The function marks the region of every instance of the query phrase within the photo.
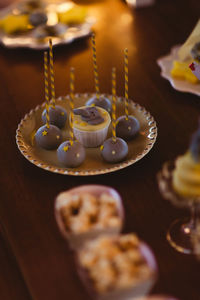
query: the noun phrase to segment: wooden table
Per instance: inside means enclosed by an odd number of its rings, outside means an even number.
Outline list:
[[[129,47],[129,81],[130,97],[150,111],[157,121],[159,132],[158,139],[152,151],[143,159],[131,167],[111,174],[91,177],[73,177],[54,174],[36,167],[27,161],[17,149],[15,141],[15,131],[20,120],[26,113],[44,100],[43,89],[43,53],[39,51],[0,48],[0,72],[1,76],[0,91],[1,137],[0,142],[1,154],[0,158],[1,174],[0,225],[0,300],[22,300],[26,299],[47,300],[84,300],[89,298],[78,278],[68,245],[60,235],[54,217],[54,199],[59,192],[82,184],[94,183],[109,185],[116,188],[122,196],[126,215],[124,232],[135,232],[150,245],[156,256],[159,268],[159,278],[152,292],[171,294],[183,300],[200,300],[200,264],[195,257],[178,253],[171,248],[165,238],[165,233],[171,222],[179,216],[189,215],[188,211],[177,209],[163,199],[159,192],[156,179],[156,174],[166,160],[172,159],[186,150],[192,133],[197,127],[200,105],[198,97],[194,95],[175,91],[160,75],[160,70],[156,62],[157,57],[167,54],[173,45],[183,43],[195,25],[199,16],[200,2],[196,0],[185,1],[179,0],[158,0],[155,6],[132,12],[125,3],[119,0],[106,0],[87,4],[91,13],[98,19],[94,28],[96,32],[101,91],[110,93],[110,73],[112,66],[117,66],[118,78],[117,94],[124,95],[123,74],[123,59],[122,52],[125,47]],[[69,83],[69,67],[73,65],[76,69],[76,88],[78,92],[94,92],[94,85],[90,45],[88,38],[55,49],[56,96],[67,94]]]

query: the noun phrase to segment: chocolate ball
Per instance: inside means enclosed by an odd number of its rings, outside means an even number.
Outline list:
[[[127,121],[126,116],[120,116],[117,120],[116,130],[116,134],[119,138],[120,137],[125,140],[130,140],[134,138],[136,136],[140,129],[140,125],[138,120],[134,117],[132,116],[128,116],[128,120]]]
[[[50,125],[48,129],[46,126],[46,125],[42,126],[36,131],[35,138],[36,145],[47,150],[50,150],[55,149],[58,147],[62,140],[62,134],[59,128],[53,125]]]
[[[82,164],[85,159],[85,149],[82,145],[82,144],[75,140],[71,146],[70,141],[66,141],[62,143],[57,150],[57,156],[59,161],[62,165],[66,167],[71,168],[77,167]]]
[[[35,27],[40,25],[42,24],[46,24],[47,20],[47,16],[44,12],[38,11],[34,11],[36,12],[31,13],[29,17],[29,21],[31,25],[35,26]]]
[[[33,32],[33,36],[38,39],[42,39],[48,36],[52,36],[59,37],[63,35],[66,31],[67,30],[67,26],[63,24],[48,25],[44,24],[35,28]]]
[[[67,113],[65,109],[58,105],[56,105],[54,109],[52,106],[50,106],[49,111],[50,124],[54,125],[61,129],[62,128],[65,126],[67,118]],[[45,108],[42,114],[42,120],[45,125],[46,121],[46,110]]]
[[[100,96],[99,99],[95,96],[91,98],[86,102],[86,106],[90,106],[93,105],[98,106],[106,110],[110,113],[111,113],[112,107],[111,101],[107,98],[104,96]]]
[[[128,146],[126,142],[122,139],[120,138],[116,138],[116,142],[115,140],[114,142],[112,138],[108,138],[103,144],[102,151],[101,149],[101,154],[103,158],[106,162],[112,163],[116,163],[121,161],[125,159],[128,153]]]

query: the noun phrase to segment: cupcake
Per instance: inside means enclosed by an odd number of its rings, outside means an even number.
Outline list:
[[[77,109],[74,109],[74,116],[73,129],[76,139],[86,147],[97,147],[101,145],[106,138],[107,136],[108,130],[111,120],[109,113],[105,110],[99,107],[89,107],[85,106]]]
[[[84,284],[93,298],[100,300],[117,300],[130,299],[146,295],[154,283],[156,278],[156,271],[157,269],[155,260],[153,255],[147,246],[137,238],[136,234],[128,234],[124,235],[120,235],[115,237],[108,237],[102,236],[86,244],[77,254],[77,258],[78,272]]]
[[[56,219],[60,230],[63,235],[68,241],[72,249],[76,249],[80,247],[88,241],[102,235],[117,235],[121,230],[123,222],[123,209],[121,199],[118,193],[113,189],[109,187],[98,185],[84,185],[59,194],[56,199],[55,208]]]
[[[172,182],[174,190],[180,195],[189,198],[195,198],[200,197],[200,127],[194,135],[193,135],[190,147],[188,151],[183,155],[177,158],[175,165],[175,168],[173,172],[172,178]]]

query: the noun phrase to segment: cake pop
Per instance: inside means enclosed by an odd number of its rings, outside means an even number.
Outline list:
[[[49,39],[49,50],[50,48],[49,55],[50,59],[49,63],[50,67],[50,76],[51,88],[52,104],[49,109],[49,114],[50,124],[54,125],[60,128],[60,129],[64,127],[66,123],[67,118],[67,114],[66,110],[62,107],[58,105],[55,105],[55,88],[54,79],[53,60],[53,54],[52,41],[53,40]],[[42,119],[43,123],[46,123],[46,109],[45,109],[42,114]]]
[[[130,140],[136,136],[140,129],[140,125],[138,120],[134,117],[129,115],[130,116],[121,116],[117,119],[116,130],[116,134],[117,136],[122,138],[127,141]]]
[[[82,144],[77,141],[73,141],[72,145],[70,142],[71,141],[65,141],[58,147],[57,151],[57,155],[58,159],[63,166],[71,168],[77,167],[82,164],[82,163],[85,159],[85,149]]]
[[[42,12],[44,11],[37,10],[39,11],[34,11],[30,14],[29,19],[30,24],[35,27],[43,24],[46,24],[48,18],[47,17],[46,13]]]
[[[97,66],[96,53],[96,47],[95,36],[96,35],[92,34],[92,44],[93,58],[94,74],[95,84],[96,96],[93,97],[89,99],[86,103],[87,106],[98,106],[106,110],[110,113],[111,111],[112,106],[110,100],[106,97],[102,95],[100,95],[99,86],[98,70]]]
[[[111,163],[116,163],[121,161],[124,160],[128,153],[128,146],[126,142],[122,139],[118,137],[116,137],[116,71],[114,67],[112,70],[112,137],[106,140],[101,147],[101,154],[104,160]]]
[[[51,124],[56,126],[60,128],[60,129],[64,127],[66,123],[67,115],[67,113],[65,109],[58,105],[53,106],[55,107],[51,106],[49,108],[49,114],[50,122]],[[42,114],[42,120],[44,124],[46,121],[46,109],[45,109]]]
[[[112,163],[116,163],[122,161],[127,156],[128,152],[128,146],[126,142],[122,139],[120,138],[116,138],[116,140],[113,139],[113,137],[111,137],[104,142],[103,145],[101,153],[105,161]]]
[[[59,144],[60,144],[62,140],[62,136],[61,132],[59,128],[49,123],[49,102],[48,83],[48,73],[47,56],[47,52],[45,52],[44,55],[44,66],[45,84],[45,88],[46,108],[46,124],[38,129],[35,135],[35,141],[38,146],[47,150],[49,150],[57,148]]]
[[[134,138],[139,131],[140,129],[140,125],[138,120],[134,117],[130,115],[129,116],[128,105],[128,49],[125,49],[124,52],[124,60],[125,80],[125,115],[121,116],[117,119],[116,128],[116,135],[126,140],[130,140]]]
[[[63,142],[59,147],[57,151],[57,157],[59,161],[63,166],[71,168],[76,167],[77,167],[82,164],[82,163],[85,159],[85,150],[82,144],[77,141],[74,141],[73,125],[74,111],[73,113],[74,105],[74,70],[72,67],[70,70],[70,116],[69,120],[70,130],[70,140],[68,141]]]
[[[47,124],[42,126],[37,130],[37,131],[35,135],[35,141],[38,146],[47,150],[50,150],[55,149],[58,147],[62,140],[62,136],[61,132],[59,128],[53,125],[49,125],[49,128]]]

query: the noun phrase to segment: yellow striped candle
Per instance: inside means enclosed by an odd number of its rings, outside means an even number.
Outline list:
[[[115,143],[116,141],[116,68],[112,68],[112,138]]]
[[[49,59],[50,71],[50,77],[51,89],[52,105],[54,109],[55,107],[55,82],[54,69],[53,54],[53,50],[52,39],[49,39],[49,53],[50,61]]]
[[[126,120],[128,120],[128,113],[129,115],[128,106],[128,50],[127,47],[124,51],[124,64],[125,80],[125,110]]]
[[[70,116],[69,120],[70,130],[70,144],[73,145],[73,141],[74,137],[73,129],[74,111],[73,113],[74,105],[74,79],[75,77],[74,72],[74,68],[70,68]]]
[[[99,89],[99,85],[98,70],[97,65],[96,50],[96,46],[95,35],[93,32],[92,37],[92,44],[93,60],[94,73],[95,85],[96,95],[97,99],[99,99],[100,93]]]
[[[44,72],[45,88],[45,95],[46,111],[46,127],[49,128],[50,121],[49,116],[49,92],[48,87],[49,89],[48,84],[48,55],[47,57],[48,53],[46,52],[44,52]]]

